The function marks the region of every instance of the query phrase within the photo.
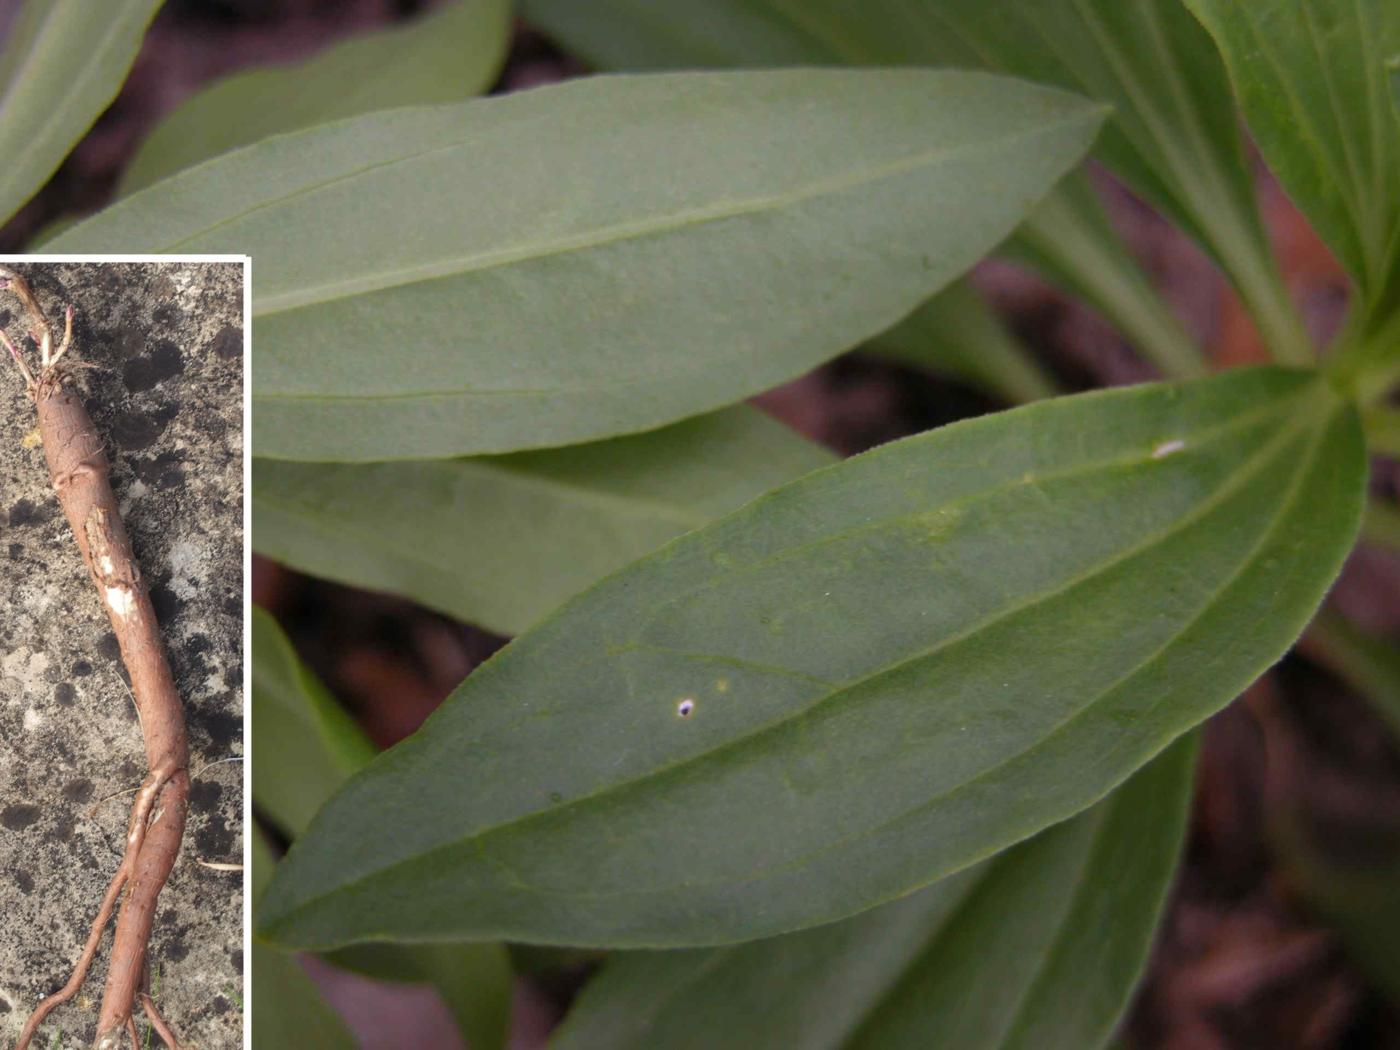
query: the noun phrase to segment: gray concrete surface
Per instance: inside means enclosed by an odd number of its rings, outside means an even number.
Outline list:
[[[186,712],[195,778],[183,851],[160,901],[150,951],[163,1013],[190,1050],[220,1050],[242,1046],[243,874],[210,869],[197,862],[241,863],[243,846],[242,632],[242,280],[239,266],[225,263],[19,264],[54,321],[68,302],[76,306],[74,355],[91,366],[80,373],[87,404],[113,462],[112,481],[152,595]],[[140,731],[110,626],[48,481],[31,405],[9,357],[0,352],[0,969],[0,1045],[11,1046],[33,1004],[65,982],[119,857],[132,794],[146,772]],[[111,934],[80,997],[53,1014],[36,1043],[42,1047],[90,1045]],[[0,291],[0,321],[13,338],[23,330],[14,296]]]

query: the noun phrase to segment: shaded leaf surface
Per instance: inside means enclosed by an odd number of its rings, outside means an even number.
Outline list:
[[[142,144],[123,174],[120,192],[123,196],[208,158],[267,137],[362,113],[402,106],[459,101],[483,92],[495,80],[509,43],[510,7],[508,0],[457,0],[405,27],[363,35],[331,47],[299,65],[241,71],[197,93],[169,114]]]
[[[128,198],[49,242],[50,250],[241,251],[255,255],[254,445],[271,458],[356,461],[510,451],[579,442],[648,429],[736,401],[784,381],[891,325],[994,247],[1086,149],[1103,116],[1099,107],[1063,92],[982,74],[909,70],[798,70],[592,78],[493,99],[369,115],[247,146]]]
[[[1031,5],[1017,0],[878,0],[861,4],[838,0],[692,0],[669,6],[664,16],[628,2],[608,3],[609,18],[562,0],[524,0],[523,11],[590,59],[612,68],[662,68],[700,63],[760,65],[822,61],[859,65],[932,65],[998,71],[1061,87],[1114,104],[1114,112],[1095,148],[1096,154],[1185,225],[1196,228],[1202,217],[1190,198],[1199,190],[1252,210],[1252,195],[1236,131],[1225,70],[1209,38],[1177,0],[1046,0]]]
[[[401,594],[448,614],[503,634],[518,634],[580,590],[681,533],[701,526],[776,486],[833,461],[834,456],[748,406],[740,406],[645,434],[564,448],[501,456],[379,464],[315,464],[255,459],[253,471],[254,544],[258,551],[302,571],[354,585]]]
[[[635,947],[715,944],[769,935],[840,918],[927,884],[1086,808],[1187,729],[1223,705],[1291,645],[1335,574],[1358,526],[1365,467],[1358,420],[1315,375],[1262,368],[1184,384],[1162,384],[1056,399],[890,444],[787,485],[619,572],[577,598],[474,672],[414,737],[378,758],[329,802],[286,861],[263,914],[267,935],[293,945],[329,946],[375,937],[430,940],[454,936]]]
[[[29,0],[12,23],[0,61],[0,183],[0,222],[10,217],[40,189],[117,94],[137,54],[146,29],[162,0],[107,0],[98,13],[88,0]]]
[[[702,1050],[714,1046],[717,1031],[732,1045],[817,1050],[946,1046],[967,1050],[1092,1050],[1106,1040],[1140,974],[1179,851],[1190,795],[1194,737],[1184,738],[1096,807],[986,861],[900,900],[839,923],[727,948],[615,955],[585,990],[551,1044],[552,1050]]]
[[[1400,307],[1400,115],[1387,91],[1386,60],[1400,52],[1400,6],[1389,0],[1185,0],[1214,37],[1226,59],[1250,127],[1273,172],[1357,280],[1371,307],[1386,315]]]

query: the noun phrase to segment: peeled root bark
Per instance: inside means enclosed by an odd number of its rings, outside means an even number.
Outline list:
[[[175,863],[183,833],[189,797],[188,750],[183,712],[159,635],[156,618],[110,484],[108,462],[95,427],[77,394],[67,384],[67,374],[57,363],[68,343],[51,355],[51,336],[39,306],[18,274],[0,269],[0,280],[7,281],[30,314],[42,353],[41,369],[28,385],[35,404],[51,481],[112,624],[130,680],[140,720],[150,772],[134,803],[123,858],[72,978],[62,990],[40,1004],[27,1023],[15,1050],[25,1050],[43,1016],[77,991],[96,951],[116,893],[121,895],[108,975],[100,1009],[95,1047],[106,1050],[119,1046],[131,1027],[132,1012],[141,985],[145,955],[159,895]],[[173,1047],[167,1028],[159,1034]]]

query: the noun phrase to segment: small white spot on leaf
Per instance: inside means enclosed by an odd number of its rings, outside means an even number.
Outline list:
[[[677,704],[677,716],[684,718],[689,717],[693,712],[695,708],[695,701],[691,698],[684,698]]]
[[[1178,452],[1182,451],[1185,447],[1185,441],[1181,439],[1172,439],[1158,445],[1151,454],[1151,458],[1156,459],[1161,459]]]

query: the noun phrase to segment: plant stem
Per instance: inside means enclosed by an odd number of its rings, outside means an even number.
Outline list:
[[[1049,279],[1088,300],[1127,337],[1134,348],[1171,380],[1204,376],[1209,368],[1199,346],[1173,314],[1114,232],[1088,179],[1077,173],[1064,180],[1021,227],[1018,240],[1029,249],[1030,258]]]

